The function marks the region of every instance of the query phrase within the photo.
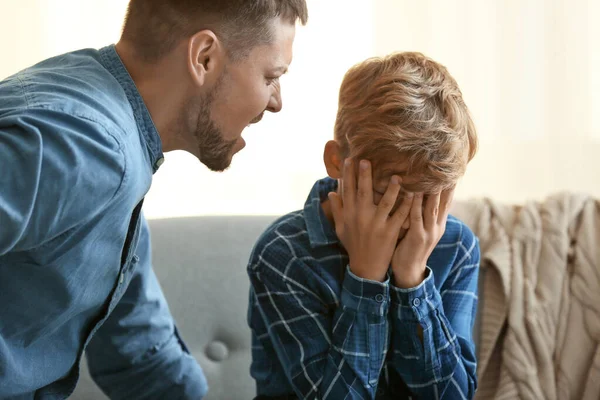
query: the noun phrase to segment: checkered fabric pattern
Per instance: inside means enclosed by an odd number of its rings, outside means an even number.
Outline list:
[[[476,359],[472,332],[477,306],[477,285],[480,254],[478,240],[468,227],[454,217],[449,217],[445,233],[428,260],[428,277],[417,287],[409,289],[395,288],[392,275],[383,283],[358,278],[349,270],[348,257],[320,205],[330,191],[336,190],[337,181],[327,178],[317,182],[311,192],[303,210],[286,215],[269,227],[256,244],[248,266],[251,285],[248,321],[252,331],[253,357],[251,373],[257,384],[257,394],[262,399],[269,398],[332,399],[472,399],[476,388]],[[418,335],[418,325],[422,327],[422,341]]]

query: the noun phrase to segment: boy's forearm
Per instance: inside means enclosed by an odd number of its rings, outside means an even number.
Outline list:
[[[452,386],[446,398],[454,398],[458,391],[467,398],[471,398],[475,387],[475,378],[470,368],[466,368],[458,338],[454,330],[445,316],[439,293],[432,282],[425,281],[422,286],[410,290],[392,289],[390,312],[392,316],[392,342],[391,346],[393,366],[409,389],[420,398],[436,398],[436,393],[441,399],[451,383]]]
[[[283,295],[290,287],[280,284],[281,280],[266,273],[251,276],[254,292],[254,298],[267,331],[263,333],[269,336],[291,386],[298,397],[304,399],[334,400],[339,398],[352,399],[375,399],[381,368],[384,362],[388,344],[387,335],[389,328],[388,314],[389,304],[389,284],[360,279],[347,270],[338,307],[332,315],[323,312],[321,303],[310,298],[295,299],[297,294]],[[282,301],[273,301],[271,293],[278,293]]]

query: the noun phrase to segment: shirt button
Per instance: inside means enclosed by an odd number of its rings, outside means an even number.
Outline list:
[[[119,279],[119,284],[122,284],[124,280],[124,275],[125,274],[121,273]]]
[[[385,299],[383,295],[381,294],[377,294],[375,298],[376,301],[380,303],[384,301]]]
[[[415,298],[413,301],[413,305],[416,307],[419,307],[421,303],[420,299],[419,298]]]
[[[158,168],[164,163],[164,157],[162,157],[158,159],[155,164],[155,167]]]

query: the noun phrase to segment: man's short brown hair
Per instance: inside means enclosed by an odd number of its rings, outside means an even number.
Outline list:
[[[269,21],[278,16],[294,24],[299,20],[304,26],[308,18],[306,0],[130,0],[123,30],[123,39],[132,43],[138,56],[147,61],[154,61],[169,53],[182,40],[204,29],[212,30],[226,45],[229,55],[235,59],[243,58],[254,46],[271,42],[271,33],[268,27]]]
[[[451,188],[465,172],[467,163],[474,157],[477,147],[476,130],[457,83],[444,66],[419,53],[406,52],[392,54],[382,58],[371,58],[354,66],[346,73],[340,89],[339,105],[335,127],[335,139],[340,145],[346,156],[370,160],[375,168],[384,168],[391,163],[406,162],[408,167],[407,175],[419,177],[418,185],[406,189],[432,193]]]

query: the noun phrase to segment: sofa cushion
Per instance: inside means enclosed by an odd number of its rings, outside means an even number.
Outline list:
[[[266,216],[257,217],[245,216],[241,217],[201,217],[154,220],[149,221],[152,235],[154,267],[180,332],[189,349],[203,367],[210,387],[206,400],[227,399],[251,399],[255,393],[255,386],[249,374],[251,355],[250,332],[246,322],[249,283],[246,272],[246,267],[252,247],[259,236],[276,217]],[[81,380],[72,398],[85,400],[106,399],[92,382],[84,365]]]

